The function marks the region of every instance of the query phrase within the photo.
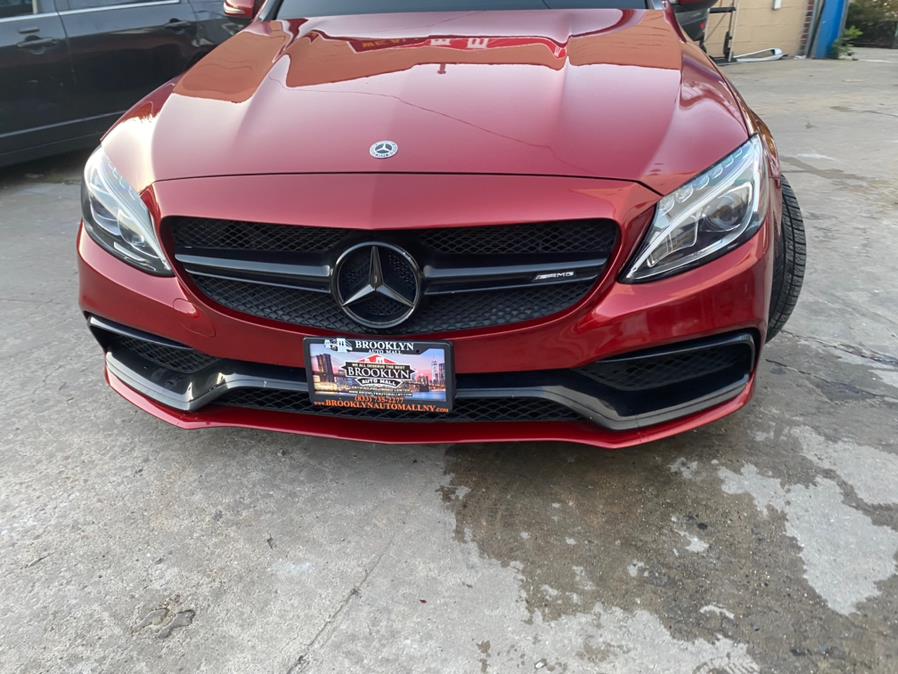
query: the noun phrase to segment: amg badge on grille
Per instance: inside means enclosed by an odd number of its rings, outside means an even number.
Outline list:
[[[332,278],[332,291],[335,299],[343,311],[356,322],[370,328],[389,328],[400,324],[412,315],[421,299],[421,275],[418,263],[404,250],[396,246],[380,242],[366,242],[350,247],[340,256],[335,265]]]

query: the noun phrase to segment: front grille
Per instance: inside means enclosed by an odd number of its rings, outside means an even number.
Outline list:
[[[180,218],[171,224],[173,237],[177,251],[191,248],[242,251],[313,253],[327,251],[338,247],[348,239],[346,230],[330,228],[284,226],[222,220],[191,218]]]
[[[578,369],[579,373],[597,382],[622,391],[636,391],[659,388],[677,384],[732,369],[741,373],[752,369],[753,351],[744,344],[728,344],[689,351],[644,353],[622,358],[616,358],[599,361]]]
[[[181,348],[163,345],[127,336],[110,333],[109,340],[112,346],[133,353],[158,366],[176,372],[186,374],[193,374],[216,362],[216,359],[188,348]]]
[[[549,317],[569,309],[584,299],[601,278],[616,245],[619,230],[614,222],[603,220],[584,220],[515,225],[368,232],[348,229],[277,225],[193,218],[167,218],[165,223],[177,262],[199,291],[217,305],[248,315],[289,324],[353,334],[422,335],[501,326]],[[420,303],[412,314],[394,327],[364,327],[361,322],[386,325],[390,316],[403,315],[392,300],[380,295],[361,300],[352,309],[367,320],[357,322],[341,308],[331,293],[330,271],[346,249],[363,242],[378,242],[385,278],[407,297],[414,297],[415,273],[401,264],[402,256],[391,251],[392,245],[408,253],[422,271]],[[350,290],[365,287],[367,248],[358,253],[351,253],[339,274]]]
[[[426,297],[416,312],[399,327],[387,330],[365,328],[363,332],[377,334],[427,334],[458,330],[480,328],[516,323],[554,314],[575,304],[592,288],[594,281],[478,293]],[[330,295],[287,288],[261,285],[232,280],[197,276],[194,281],[201,292],[219,304],[239,312],[275,321],[348,333],[358,332],[362,328],[341,310]]]
[[[405,412],[393,410],[370,410],[351,408],[334,408],[313,406],[307,393],[255,388],[233,390],[218,400],[216,404],[237,407],[312,415],[346,417],[383,421],[418,422],[524,422],[573,421],[584,420],[576,412],[551,401],[533,398],[464,398],[456,400],[452,411],[446,414]]]
[[[613,222],[597,220],[580,220],[518,225],[424,229],[410,232],[420,246],[437,255],[520,255],[580,254],[591,251],[609,253],[616,243],[617,229]],[[176,250],[194,249],[263,252],[325,253],[346,247],[359,236],[359,231],[347,229],[269,224],[196,218],[169,218],[167,222],[171,230]]]

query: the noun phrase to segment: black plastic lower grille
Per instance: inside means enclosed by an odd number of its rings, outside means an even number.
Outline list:
[[[215,302],[239,312],[275,321],[350,333],[393,334],[400,330],[402,334],[425,334],[487,327],[528,321],[560,312],[580,301],[594,285],[593,281],[475,293],[426,297],[415,314],[397,328],[382,330],[363,328],[343,312],[330,295],[289,288],[261,285],[239,281],[197,276],[194,280],[201,291]]]
[[[599,361],[578,369],[579,373],[606,386],[625,391],[655,389],[696,379],[732,368],[742,372],[751,370],[752,350],[741,344],[718,346],[677,353],[640,354],[622,358]]]
[[[737,376],[752,370],[753,351],[743,343],[714,345],[689,351],[659,352],[648,351],[599,361],[568,371],[576,375],[621,392],[655,391],[722,373],[730,372]],[[144,340],[110,333],[110,341],[118,349],[129,351],[159,366],[178,373],[193,374],[211,365],[218,360],[192,349],[167,346]],[[269,390],[261,392],[272,395],[279,393]],[[346,413],[333,410],[327,413]],[[444,418],[443,414],[433,418]],[[412,416],[420,418],[420,413]]]
[[[186,374],[193,374],[216,362],[216,359],[191,349],[171,347],[131,337],[120,335],[114,335],[110,333],[112,342],[117,348],[129,351],[160,367],[176,372]]]
[[[209,404],[303,414],[403,422],[539,422],[544,421],[606,423],[614,429],[613,420],[651,419],[650,423],[659,423],[670,410],[681,410],[692,402],[714,404],[714,396],[737,391],[748,383],[755,364],[756,338],[748,333],[735,333],[619,356],[572,369],[478,374],[458,374],[456,380],[457,395],[452,413],[444,414],[320,407],[312,405],[307,392],[288,390],[298,386],[305,389],[306,373],[303,368],[272,366],[233,360],[224,361],[149,334],[91,317],[91,329],[104,348],[137,372],[151,365],[162,369],[159,382],[176,373],[185,374],[192,386],[206,386],[218,371],[240,373],[256,386],[233,390]],[[540,397],[551,391],[563,391],[570,407]],[[502,390],[504,397],[483,397],[483,392]],[[269,387],[285,381],[281,388],[261,388],[266,380]]]
[[[254,388],[235,390],[222,397],[216,403],[228,406],[293,413],[358,418],[383,421],[422,422],[523,422],[573,421],[584,420],[578,414],[567,408],[551,401],[531,398],[466,398],[456,400],[453,410],[447,414],[431,413],[417,413],[388,410],[369,410],[350,408],[331,408],[314,406],[306,393]]]

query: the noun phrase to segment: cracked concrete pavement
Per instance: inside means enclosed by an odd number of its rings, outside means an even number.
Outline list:
[[[142,414],[103,386],[100,356],[76,307],[74,240],[82,153],[0,171],[0,364],[0,671],[417,672],[893,672],[898,670],[898,282],[894,269],[898,236],[898,52],[860,50],[858,62],[788,62],[730,67],[726,72],[776,133],[783,161],[807,219],[810,257],[805,293],[787,330],[765,350],[757,398],[747,410],[714,426],[647,447],[614,453],[556,444],[418,447],[355,444],[235,430],[180,432]]]

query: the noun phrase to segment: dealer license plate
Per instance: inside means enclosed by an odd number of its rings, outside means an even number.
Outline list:
[[[319,406],[431,413],[448,413],[452,407],[454,388],[454,375],[451,345],[444,342],[423,342],[385,339],[327,338],[305,338],[305,353],[311,403]]]

